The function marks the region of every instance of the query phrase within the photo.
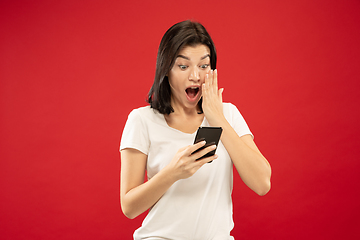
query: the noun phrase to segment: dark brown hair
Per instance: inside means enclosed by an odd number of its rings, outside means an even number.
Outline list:
[[[175,59],[181,49],[186,46],[195,46],[199,44],[206,45],[210,50],[210,65],[212,69],[216,69],[216,64],[217,58],[215,46],[210,36],[204,27],[204,26],[197,22],[186,20],[187,21],[180,22],[174,25],[166,31],[160,43],[157,56],[155,78],[152,86],[149,92],[147,101],[151,107],[163,114],[169,114],[174,111],[171,105],[171,91],[167,75],[173,66],[175,61]],[[200,110],[202,114],[202,99],[199,100],[198,106]]]

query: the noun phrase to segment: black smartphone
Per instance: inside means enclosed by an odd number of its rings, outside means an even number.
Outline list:
[[[206,141],[206,144],[202,147],[193,152],[194,153],[199,151],[211,145],[216,145],[217,148],[222,132],[222,128],[220,127],[199,127],[197,131],[194,143],[195,144],[204,140]],[[214,155],[216,151],[216,149],[208,153],[197,159],[197,160]]]

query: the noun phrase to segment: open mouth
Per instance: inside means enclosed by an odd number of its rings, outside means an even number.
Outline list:
[[[198,88],[200,87],[190,87],[186,89],[186,93],[189,99],[192,100],[196,99],[196,98],[198,94],[200,89]]]

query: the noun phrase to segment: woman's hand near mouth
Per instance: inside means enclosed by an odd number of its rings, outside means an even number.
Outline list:
[[[217,69],[208,72],[205,77],[205,82],[202,86],[202,93],[203,101],[202,103],[203,111],[208,121],[211,126],[222,126],[223,123],[227,121],[224,116],[223,112],[222,95],[224,88],[218,89],[218,79]]]

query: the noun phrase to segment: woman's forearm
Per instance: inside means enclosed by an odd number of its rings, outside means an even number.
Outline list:
[[[207,157],[197,161],[198,158],[215,149],[212,145],[193,154],[192,153],[206,144],[204,141],[179,149],[170,163],[144,184],[143,180],[146,166],[147,156],[139,151],[132,149],[126,149],[121,152],[122,163],[121,166],[121,203],[122,209],[125,215],[130,218],[134,218],[148,209],[152,207],[177,180],[190,177],[202,166],[208,162],[214,160],[216,156]]]
[[[172,176],[167,167],[157,173],[153,178],[144,183],[144,178],[147,161],[147,155],[137,150],[129,148],[121,151],[121,168],[120,191],[121,208],[123,212],[127,217],[132,219],[149,209],[154,205],[175,181],[171,176]]]
[[[167,172],[166,167],[152,178],[146,182],[130,190],[123,195],[121,199],[121,203],[122,209],[124,213],[128,218],[132,219],[136,217],[144,212],[153,206],[163,195],[171,186],[175,181]]]
[[[251,136],[247,135],[239,137],[235,131],[226,120],[221,123],[223,130],[221,140],[229,154],[240,176],[246,185],[255,192],[261,196],[266,194],[270,189],[270,185],[271,169],[270,165],[264,156],[260,152],[253,141]]]

